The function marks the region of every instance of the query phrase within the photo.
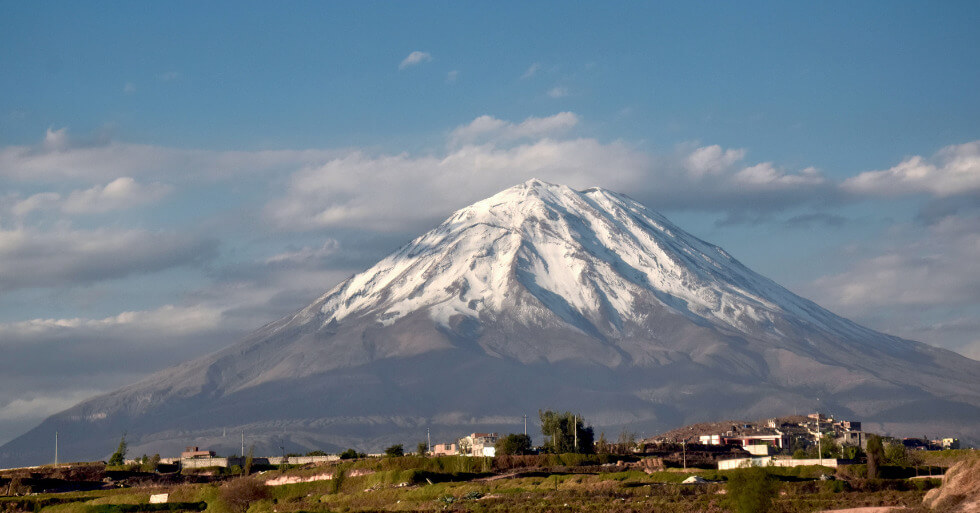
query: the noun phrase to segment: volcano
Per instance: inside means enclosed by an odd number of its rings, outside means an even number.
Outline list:
[[[968,440],[980,440],[980,362],[928,345],[877,332],[829,312],[742,265],[722,249],[686,233],[658,213],[621,194],[598,188],[582,191],[532,179],[465,208],[363,272],[349,278],[298,312],[261,327],[243,340],[216,353],[158,372],[142,381],[60,412],[0,449],[0,466],[46,462],[55,430],[61,433],[63,459],[84,460],[106,457],[125,431],[132,452],[173,454],[186,445],[205,446],[224,454],[239,453],[241,430],[258,452],[358,449],[372,451],[390,443],[414,444],[430,430],[434,440],[452,439],[472,431],[520,432],[524,416],[543,408],[577,411],[599,430],[614,434],[625,428],[646,435],[692,422],[731,418],[755,418],[816,410],[863,421],[866,429],[897,434],[951,433]]]

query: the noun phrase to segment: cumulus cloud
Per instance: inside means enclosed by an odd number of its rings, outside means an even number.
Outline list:
[[[121,177],[103,186],[97,186],[84,190],[74,191],[66,199],[62,210],[68,213],[83,213],[104,212],[124,209],[157,201],[170,192],[172,188],[168,185],[157,183],[142,185],[129,177]]]
[[[13,214],[19,217],[24,216],[35,210],[42,210],[56,207],[60,203],[61,195],[54,192],[37,193],[29,197],[14,204],[11,210]]]
[[[414,157],[406,154],[373,156],[358,151],[320,166],[303,169],[291,177],[286,195],[267,204],[266,214],[281,227],[289,229],[307,229],[331,226],[354,226],[384,231],[416,229],[445,217],[453,210],[534,176],[544,179],[584,187],[592,183],[599,164],[617,181],[626,179],[643,170],[646,156],[619,144],[604,145],[593,140],[580,139],[565,141],[545,140],[501,149],[492,145],[468,145],[441,156]]]
[[[171,186],[159,183],[153,183],[144,185],[129,177],[121,177],[103,186],[96,186],[86,189],[73,191],[65,197],[58,193],[50,192],[38,193],[16,203],[11,209],[16,216],[23,216],[35,210],[59,209],[63,212],[71,214],[101,213],[117,210],[122,210],[155,202],[168,194],[172,190]]]
[[[0,177],[19,182],[61,184],[67,181],[91,184],[103,184],[121,177],[137,178],[143,176],[157,177],[166,176],[169,181],[212,181],[250,174],[287,171],[328,160],[346,152],[335,150],[292,150],[224,151],[190,150],[160,146],[104,141],[87,142],[73,140],[65,127],[57,130],[49,129],[40,143],[33,146],[8,146],[0,149]]]
[[[422,63],[431,61],[432,57],[430,53],[419,51],[413,51],[400,62],[399,69],[402,70]]]
[[[736,163],[740,161],[744,158],[746,153],[744,149],[724,149],[717,145],[710,145],[695,149],[684,161],[684,167],[692,174],[696,176],[702,176],[707,174],[716,175],[721,173],[729,169]]]
[[[580,120],[574,113],[566,112],[547,117],[526,119],[519,124],[483,115],[449,133],[449,150],[441,155],[372,155],[359,151],[292,173],[285,194],[266,204],[265,215],[282,229],[296,230],[348,226],[384,231],[420,229],[446,217],[451,211],[533,177],[581,188],[599,185],[610,189],[625,192],[657,209],[677,208],[716,211],[774,211],[833,198],[836,186],[811,167],[792,173],[769,163],[744,165],[744,151],[710,146],[679,150],[676,154],[652,155],[620,142],[604,143],[588,138],[564,139],[553,137],[576,126]]]
[[[509,122],[487,115],[480,116],[467,124],[456,127],[450,134],[450,142],[454,145],[492,140],[497,141],[510,141],[518,139],[527,139],[554,136],[568,131],[579,123],[579,119],[577,115],[571,112],[563,112],[547,117],[530,117],[517,124]]]
[[[893,167],[886,170],[872,171],[865,172],[844,181],[843,187],[850,192],[858,194],[893,196],[914,193],[924,193],[942,197],[964,194],[980,194],[980,141],[974,141],[965,144],[946,146],[929,159],[917,155],[910,157]]]
[[[821,185],[827,182],[817,168],[809,167],[795,173],[788,173],[775,167],[772,163],[766,162],[744,168],[737,172],[734,176],[736,182],[760,188],[780,189],[801,186]]]
[[[888,239],[902,242],[869,256],[856,260],[847,271],[821,278],[814,283],[819,295],[829,302],[844,308],[876,308],[892,306],[911,306],[922,307],[941,306],[980,305],[980,217],[963,217],[951,216],[927,227],[908,226],[894,229]]]
[[[144,311],[125,311],[114,316],[98,319],[74,318],[50,319],[41,318],[0,324],[0,334],[7,338],[23,339],[47,336],[54,332],[70,332],[75,335],[82,330],[104,334],[107,330],[124,329],[131,333],[150,331],[164,331],[178,335],[183,335],[215,329],[221,320],[221,311],[213,307],[202,306],[184,307],[166,305],[157,309]]]
[[[980,316],[980,215],[949,215],[928,225],[910,223],[892,227],[880,240],[872,240],[861,246],[853,248],[845,255],[850,263],[844,270],[815,280],[804,292],[819,303],[861,323],[888,333],[954,350],[973,358],[980,358],[980,340],[977,329]]]
[[[61,286],[92,282],[157,271],[178,266],[201,263],[213,257],[216,250],[216,241],[169,232],[158,232],[143,230],[117,230],[113,229],[75,230],[61,228],[45,232],[24,228],[11,230],[0,230],[0,289]]]

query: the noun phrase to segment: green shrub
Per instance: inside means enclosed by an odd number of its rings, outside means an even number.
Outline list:
[[[735,513],[754,513],[767,511],[771,509],[773,499],[778,491],[778,485],[771,475],[761,468],[756,467],[747,469],[742,469],[730,475],[726,487],[728,504]]]
[[[847,485],[845,481],[835,480],[821,482],[821,487],[822,491],[832,493],[839,493],[843,492],[847,490]]]

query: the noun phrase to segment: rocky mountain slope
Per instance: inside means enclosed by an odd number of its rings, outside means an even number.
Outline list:
[[[612,432],[624,426],[648,433],[706,419],[759,417],[818,408],[891,432],[952,432],[980,439],[980,363],[941,349],[875,332],[831,313],[743,266],[720,248],[691,236],[657,213],[623,195],[601,189],[579,191],[533,179],[456,212],[442,224],[326,293],[306,308],[257,330],[243,341],[211,355],[163,371],[116,392],[77,405],[0,448],[0,462],[35,462],[57,429],[69,444],[64,450],[77,459],[105,456],[124,430],[136,452],[173,452],[186,445],[203,445],[238,453],[240,429],[262,450],[376,448],[390,442],[415,442],[430,428],[434,437],[454,438],[471,430],[519,431],[522,414],[549,407],[580,411],[601,430]]]

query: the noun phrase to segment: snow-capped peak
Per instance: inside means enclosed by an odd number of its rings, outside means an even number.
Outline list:
[[[423,311],[444,326],[455,318],[492,319],[506,313],[521,323],[546,324],[555,317],[587,333],[599,333],[615,337],[625,324],[642,324],[653,301],[684,315],[739,331],[773,330],[773,316],[790,314],[810,324],[827,328],[826,323],[843,321],[743,266],[720,248],[700,240],[676,227],[661,215],[623,195],[599,188],[577,191],[569,187],[532,179],[457,211],[442,224],[332,290],[305,311],[325,324],[370,316],[387,325],[411,313]]]

